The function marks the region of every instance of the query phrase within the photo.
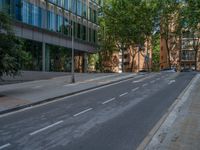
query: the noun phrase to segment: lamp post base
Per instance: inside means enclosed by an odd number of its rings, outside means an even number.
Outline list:
[[[73,73],[71,80],[71,83],[75,83],[75,77]]]

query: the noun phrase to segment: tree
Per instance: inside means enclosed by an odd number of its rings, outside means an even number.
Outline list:
[[[151,36],[153,30],[155,14],[155,6],[157,6],[153,0],[142,0],[144,1],[136,0],[135,1],[129,0],[109,0],[108,5],[104,7],[104,15],[105,25],[107,33],[111,38],[114,43],[114,44],[119,51],[122,51],[122,69],[124,72],[124,66],[123,55],[124,51],[128,49],[130,50],[130,47],[132,47],[132,52],[130,53],[133,61],[135,59],[134,58],[138,52],[136,48],[134,48],[143,45],[146,41],[150,39],[149,36]]]
[[[152,59],[152,64],[153,62],[152,67],[153,71],[158,71],[159,70],[160,60],[160,35],[161,34],[157,33],[153,35],[152,39],[151,43],[152,41],[153,48],[153,50],[152,54],[153,52],[152,56],[153,54]]]
[[[18,73],[21,68],[20,62],[26,60],[28,54],[22,50],[21,46],[23,45],[22,41],[17,38],[12,31],[11,26],[11,21],[9,17],[5,14],[6,13],[0,12],[0,76],[1,78],[4,74],[7,75],[13,76],[18,74]]]
[[[180,45],[181,33],[182,28],[181,25],[180,20],[182,16],[181,17],[180,11],[183,5],[182,4],[182,3],[176,0],[166,0],[165,2],[161,1],[160,0],[159,12],[158,10],[160,21],[160,32],[162,40],[164,40],[167,52],[167,62],[170,69],[172,65],[176,65],[175,63],[178,58],[178,52],[176,49],[178,45],[179,43]]]

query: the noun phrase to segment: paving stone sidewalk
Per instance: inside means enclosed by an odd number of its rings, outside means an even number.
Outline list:
[[[193,82],[189,88],[185,93],[182,98],[176,105],[154,136],[149,144],[147,145],[146,150],[200,150],[200,74],[198,74],[193,81]]]
[[[115,82],[116,82],[130,78],[132,78],[137,74],[131,73],[124,73],[120,74],[116,73],[116,74],[112,73],[114,74],[107,73],[109,74],[77,74],[75,75],[76,81],[76,83],[72,84],[70,84],[71,76],[67,75],[65,76],[57,77],[46,80],[39,80],[14,84],[0,85],[0,114],[6,113],[14,110],[23,108],[41,103],[65,96],[73,94],[82,91],[98,87]]]

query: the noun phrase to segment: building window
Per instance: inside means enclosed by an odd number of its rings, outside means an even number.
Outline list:
[[[48,10],[47,17],[47,25],[49,26],[47,26],[49,30],[56,31],[56,16],[53,12],[49,11]]]
[[[63,22],[63,17],[59,15],[56,16],[57,20],[56,18],[57,26],[57,32],[62,32]]]
[[[86,40],[86,26],[82,26],[82,40]]]
[[[96,10],[93,10],[94,17],[93,15],[94,18],[93,19],[96,24],[97,22],[97,14]]]
[[[81,0],[77,0],[77,13],[80,17],[82,14],[82,1]]]
[[[33,25],[38,27],[42,27],[42,9],[40,7],[34,6],[33,7],[33,15],[34,13]]]
[[[77,24],[77,38],[79,38],[80,40],[81,36],[81,25],[79,24]]]
[[[56,4],[56,0],[49,0],[49,2],[51,2],[55,4]]]
[[[97,39],[96,32],[97,34],[96,30],[93,30],[93,42],[96,43],[96,37]]]
[[[64,20],[64,24],[63,33],[66,35],[70,34],[69,33],[69,23],[68,19],[65,18]]]
[[[72,7],[72,11],[75,15],[77,11],[77,0],[74,0],[70,3],[72,3],[71,6],[72,4],[71,9]]]
[[[64,8],[67,10],[69,10],[69,0],[64,0]]]
[[[195,51],[193,50],[183,50],[182,53],[182,60],[189,61],[195,61]]]
[[[87,18],[87,6],[85,2],[83,3],[82,16],[86,18]]]
[[[89,38],[89,42],[92,42],[92,30],[93,29],[89,28],[89,36],[88,34]]]
[[[64,0],[57,0],[57,5],[61,7],[65,6],[64,5]]]
[[[23,0],[22,14],[22,22],[27,23],[28,23],[28,22],[29,18],[28,20],[29,14],[28,16],[29,10],[28,3],[24,1]]]

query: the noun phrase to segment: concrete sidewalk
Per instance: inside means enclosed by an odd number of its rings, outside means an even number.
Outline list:
[[[76,82],[75,84],[70,84],[71,78],[72,77],[68,75],[54,78],[46,80],[39,80],[14,84],[1,85],[0,88],[0,114],[7,113],[11,111],[20,109],[52,100],[77,93],[83,91],[91,89],[116,82],[130,78],[132,78],[137,74],[131,73],[127,73],[117,74],[111,73],[113,74],[98,73],[100,74],[75,74]]]
[[[193,79],[191,83],[185,91],[176,101],[172,110],[167,116],[164,121],[161,125],[157,130],[154,135],[150,141],[146,146],[145,150],[199,150],[200,148],[200,74],[197,74],[195,78]]]

